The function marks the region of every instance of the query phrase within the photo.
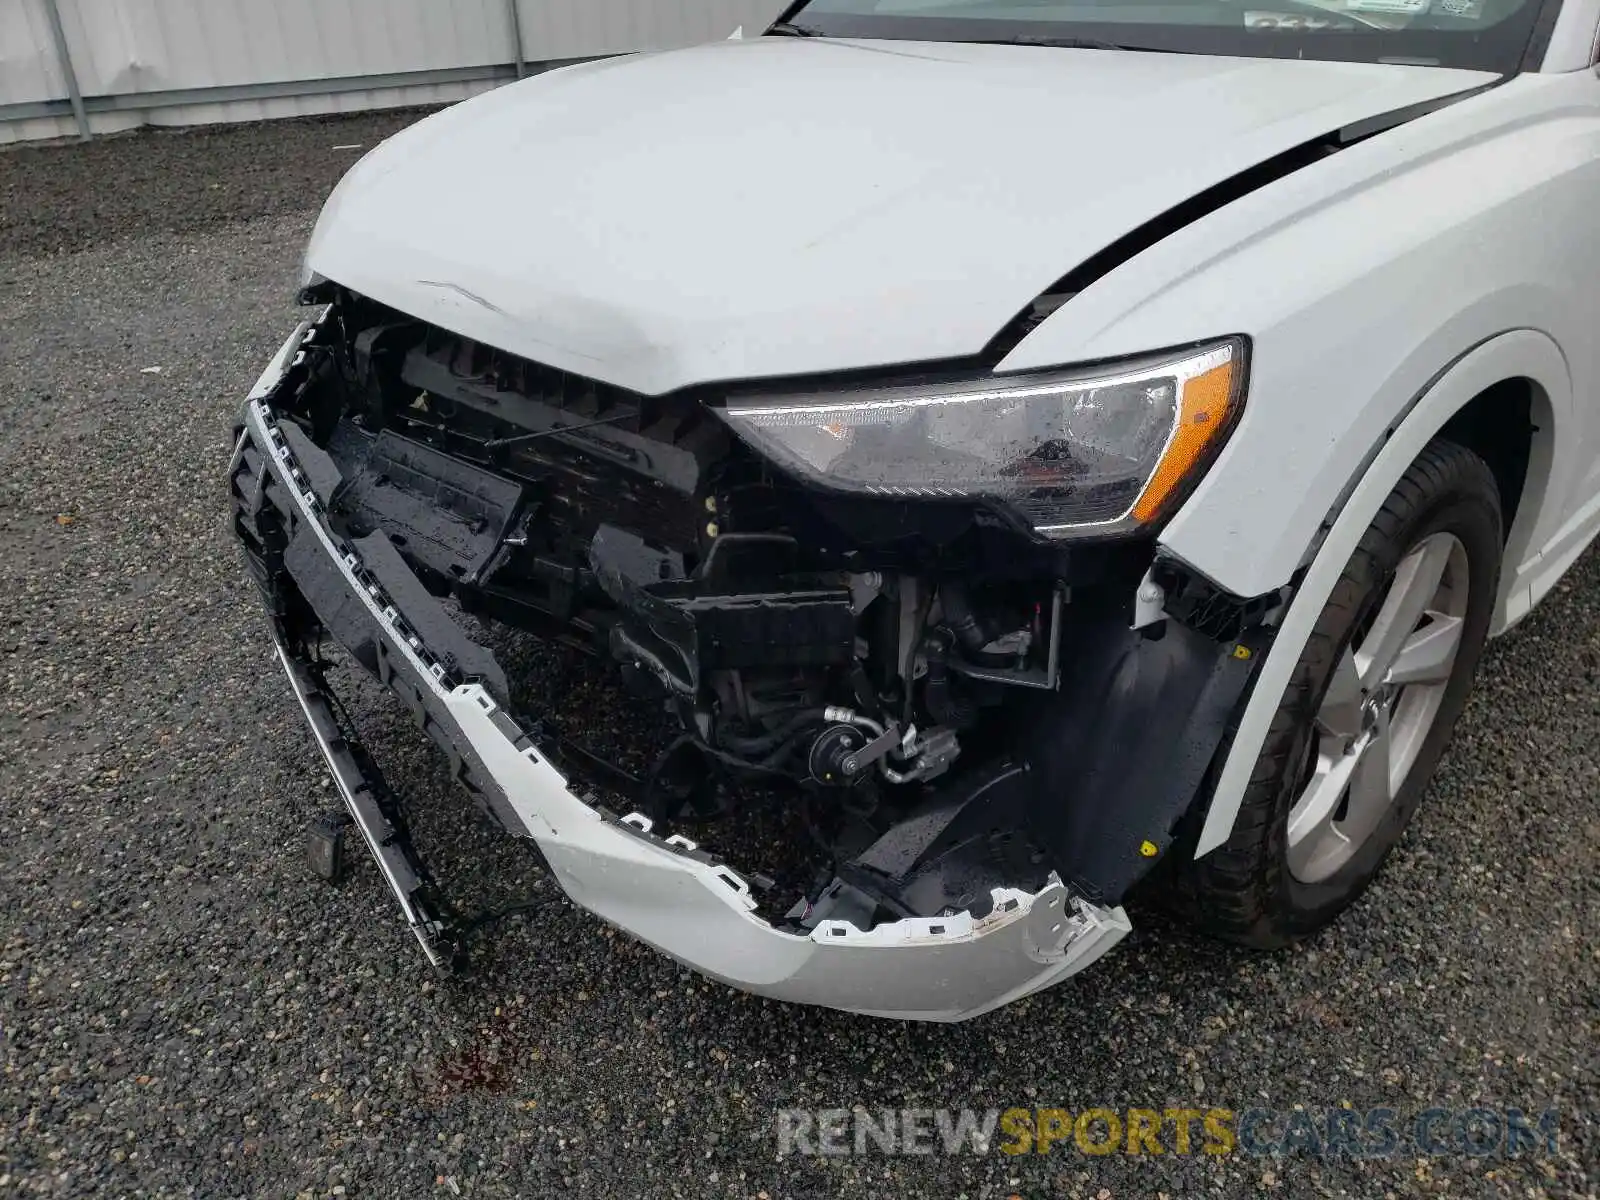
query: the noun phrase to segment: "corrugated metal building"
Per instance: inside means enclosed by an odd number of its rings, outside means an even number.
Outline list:
[[[785,0],[0,0],[0,143],[129,129],[143,124],[184,125],[454,101],[551,64],[629,51],[667,48],[726,37],[737,27],[764,25],[782,8]]]

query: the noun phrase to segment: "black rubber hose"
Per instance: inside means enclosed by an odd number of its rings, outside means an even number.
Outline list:
[[[980,711],[977,702],[954,687],[944,651],[930,651],[927,657],[927,667],[924,679],[923,704],[929,715],[938,724],[959,729],[968,727],[977,720]]]
[[[985,648],[993,638],[973,609],[965,585],[958,582],[947,582],[941,585],[939,593],[943,622],[955,638],[966,658],[975,663],[992,666],[1006,665],[1010,661],[1007,656],[986,652]]]
[[[766,734],[748,737],[719,733],[717,740],[720,747],[739,755],[753,757],[771,752],[809,725],[822,723],[825,718],[825,708],[804,709],[777,729]]]
[[[782,764],[803,744],[809,740],[813,740],[813,730],[808,727],[802,727],[756,764],[760,770],[774,770]]]
[[[942,585],[939,593],[944,622],[963,649],[975,654],[981,654],[991,639],[987,637],[972,608],[965,586],[959,583],[949,582]]]

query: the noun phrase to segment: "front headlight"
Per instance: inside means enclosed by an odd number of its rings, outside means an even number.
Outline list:
[[[872,386],[848,391],[740,398],[721,412],[739,436],[789,470],[841,490],[874,496],[993,499],[1011,507],[1044,534],[1055,536],[1133,528],[1163,516],[1225,439],[1243,400],[1244,344],[1231,339],[1196,349],[1086,370],[982,378],[926,384]]]

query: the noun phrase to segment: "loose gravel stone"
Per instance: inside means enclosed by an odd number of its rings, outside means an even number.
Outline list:
[[[393,114],[0,153],[0,1016],[0,1196],[898,1196],[1178,1198],[1205,1196],[1594,1196],[1600,1148],[1600,807],[1600,559],[1591,554],[1525,625],[1496,645],[1429,800],[1368,897],[1333,930],[1290,952],[1260,956],[1197,940],[1139,907],[1133,936],[1091,971],[1062,987],[961,1027],[903,1025],[769,1003],[705,981],[560,901],[526,845],[484,830],[431,751],[383,695],[358,687],[353,712],[397,788],[415,799],[421,838],[464,908],[542,895],[543,911],[495,930],[464,980],[431,977],[369,863],[338,889],[313,882],[302,862],[304,828],[337,801],[271,656],[264,622],[230,539],[222,477],[236,405],[296,317],[289,302],[314,210],[349,158],[331,150],[401,124]],[[1362,1160],[1036,1156],[778,1158],[774,1114],[780,1107],[1319,1107],[1341,1104],[1560,1107],[1565,1117],[1556,1157]],[[530,649],[518,664],[565,681],[568,721],[614,749],[660,731],[559,652]]]

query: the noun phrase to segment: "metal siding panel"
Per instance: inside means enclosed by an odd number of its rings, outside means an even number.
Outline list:
[[[297,47],[300,57],[298,65],[302,78],[323,78],[340,74],[336,47],[359,45],[356,22],[350,7],[344,0],[330,0],[329,4],[313,5],[309,12],[290,12],[278,7],[279,18],[289,32],[285,42]],[[286,56],[296,51],[286,50]]]
[[[538,57],[567,58],[644,49],[665,49],[725,38],[740,26],[754,30],[772,21],[784,6],[784,0],[701,0],[691,3],[686,0],[525,0],[525,8],[537,21],[541,16],[547,43],[538,47]]]
[[[85,95],[97,94],[104,90],[95,65],[95,48],[78,11],[79,5],[72,0],[58,0],[58,7],[73,66],[81,92]],[[42,23],[38,29],[45,39],[42,44],[48,47],[48,30]],[[64,88],[55,95],[65,95]],[[42,16],[42,4],[39,8]]]
[[[40,0],[23,0],[19,3],[0,4],[0,104],[60,98],[66,96],[66,87],[59,71],[49,27]]]
[[[406,107],[454,103],[487,90],[494,84],[479,82],[435,84],[263,100],[187,105],[151,111],[148,115],[150,125],[189,126]],[[74,131],[70,118],[65,118],[60,126],[65,132],[54,136],[68,136]],[[335,132],[329,131],[329,148],[340,140]],[[7,125],[0,124],[0,142],[4,141]]]
[[[33,141],[48,141],[77,138],[77,128],[74,118],[69,116],[33,118],[16,121],[0,121],[0,146]],[[108,134],[136,128],[144,123],[137,113],[105,113],[90,115],[91,128],[95,134]]]
[[[206,77],[192,82],[170,66],[175,61],[188,63],[191,78],[196,70],[205,71],[217,54],[192,28],[196,13],[170,13],[171,5],[159,6],[150,0],[58,0],[79,83],[85,96],[125,94],[208,83]]]
[[[158,10],[176,8],[192,16],[192,25],[186,21],[181,27],[182,41],[169,41],[166,57],[168,87],[211,86],[226,82],[235,82],[238,76],[272,77],[268,60],[245,34],[249,17],[229,0],[165,0],[146,0]]]
[[[0,123],[0,147],[34,140],[51,140],[72,136],[76,128],[74,121],[70,118],[38,118]]]
[[[513,59],[503,0],[455,0],[447,6],[430,0],[161,0],[62,0],[63,16],[86,94],[105,94],[380,74],[436,68],[510,63]]]
[[[515,57],[505,0],[223,0],[57,0],[83,94],[90,97],[205,87],[354,77],[430,69],[510,64]],[[638,50],[662,49],[726,37],[738,25],[752,32],[774,18],[785,0],[520,0],[526,57],[531,64]],[[290,99],[184,105],[146,113],[149,122],[163,125],[220,121],[455,100],[489,85],[453,82],[440,85],[376,89]],[[0,105],[59,98],[66,95],[40,0],[0,0]],[[60,135],[64,117],[0,123],[0,143]],[[103,113],[91,118],[97,132],[139,124],[137,113]]]
[[[251,80],[265,79],[274,65],[286,68],[298,63],[305,65],[291,74],[285,73],[276,77],[281,79],[315,77],[324,73],[325,50],[322,39],[316,34],[315,14],[296,14],[283,4],[261,5],[235,5],[238,26],[244,34],[242,51],[256,65]],[[241,80],[218,78],[216,83],[235,83]]]

